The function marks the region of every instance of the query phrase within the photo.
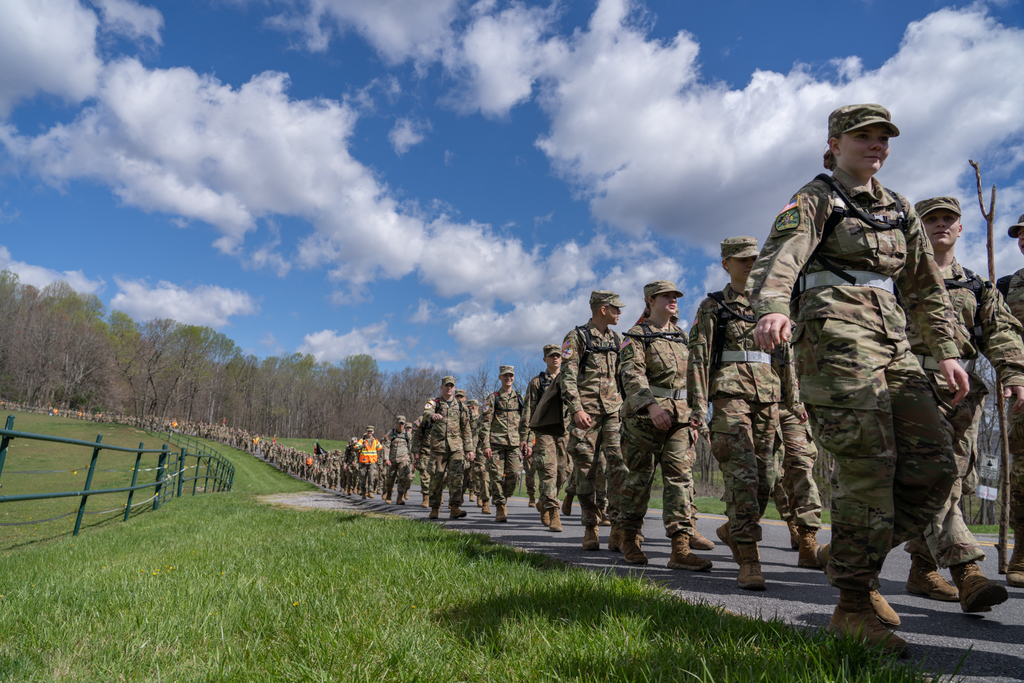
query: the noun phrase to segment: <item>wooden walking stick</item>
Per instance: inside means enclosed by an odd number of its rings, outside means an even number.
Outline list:
[[[999,480],[1000,497],[999,516],[999,538],[997,546],[998,556],[998,572],[1005,575],[1008,562],[1007,555],[1010,489],[1009,485],[1010,457],[1007,430],[1006,401],[1003,396],[1003,385],[996,374],[995,397],[998,411],[1001,451],[1001,462]],[[991,282],[996,282],[994,252],[994,209],[996,201],[996,185],[992,186],[991,199],[987,213],[985,206],[983,195],[980,168],[979,164],[970,159],[970,164],[975,170],[980,211],[987,222],[987,242],[989,277]]]

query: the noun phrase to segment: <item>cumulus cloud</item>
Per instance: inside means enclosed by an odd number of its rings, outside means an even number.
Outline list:
[[[190,289],[162,280],[153,288],[144,281],[115,278],[119,291],[110,302],[110,308],[120,310],[139,320],[146,321],[159,318],[169,318],[185,324],[206,326],[217,328],[226,326],[232,316],[256,314],[259,310],[258,304],[247,292],[209,285],[204,285]]]
[[[60,272],[52,269],[15,260],[7,247],[0,245],[0,270],[8,270],[18,275],[20,282],[41,289],[54,282],[63,280],[79,293],[86,294],[93,294],[100,290],[104,284],[103,279],[91,280],[85,276],[82,270],[66,271]]]
[[[104,28],[109,31],[124,36],[133,41],[148,39],[158,46],[162,44],[160,33],[163,26],[163,16],[156,8],[143,6],[131,0],[94,0],[95,4],[100,8],[103,20]]]
[[[402,117],[397,120],[388,137],[396,153],[400,156],[404,154],[412,147],[422,142],[425,138],[424,131],[430,129],[430,122],[419,122],[406,117]]]
[[[402,342],[387,335],[387,322],[380,322],[361,328],[354,329],[342,335],[336,330],[325,330],[305,335],[303,343],[298,347],[298,352],[313,355],[318,361],[337,362],[350,355],[359,354],[369,354],[379,361],[398,361],[406,358],[406,348],[411,345],[408,341]]]

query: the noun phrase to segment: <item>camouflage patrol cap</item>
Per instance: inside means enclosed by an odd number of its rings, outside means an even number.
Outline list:
[[[916,202],[915,209],[921,219],[930,212],[942,209],[950,211],[960,217],[962,213],[959,202],[955,197],[936,197]]]
[[[596,290],[591,293],[589,300],[591,305],[608,305],[623,309],[624,305],[617,293],[607,290]]]
[[[499,368],[499,376],[508,375],[515,375],[514,366],[508,365],[501,365]]]
[[[561,347],[555,344],[548,344],[543,347],[543,353],[545,357],[555,355],[561,356]]]
[[[449,385],[456,386],[456,381],[453,376],[443,376],[441,383],[443,385]]]
[[[397,422],[398,424],[402,424],[406,423],[406,417],[402,415],[398,415],[397,418]]]
[[[889,128],[890,137],[900,136],[900,131],[891,121],[890,112],[880,104],[857,104],[844,106],[833,111],[829,117],[829,138],[837,138],[842,134],[860,128],[877,123],[883,124]]]
[[[369,425],[365,428],[367,432],[371,432],[375,431],[375,427],[373,425]]]
[[[1010,237],[1016,239],[1024,229],[1024,213],[1018,219],[1017,223],[1009,227],[1008,233]]]
[[[466,391],[461,389],[457,389],[455,392],[455,395],[457,398],[462,397],[464,398],[466,395]]]
[[[645,299],[655,297],[660,294],[670,293],[678,298],[683,296],[674,283],[666,280],[658,280],[644,285],[644,295]]]
[[[753,256],[756,257],[759,252],[756,238],[747,236],[725,238],[721,243],[721,258],[745,258]]]
[[[474,407],[479,406],[479,402],[475,399],[470,399],[466,401],[466,405],[470,407]]]

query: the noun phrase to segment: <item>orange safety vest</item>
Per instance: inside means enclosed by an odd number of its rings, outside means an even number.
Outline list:
[[[377,463],[379,454],[383,447],[380,442],[374,438],[369,441],[365,440],[360,440],[360,446],[359,463]]]

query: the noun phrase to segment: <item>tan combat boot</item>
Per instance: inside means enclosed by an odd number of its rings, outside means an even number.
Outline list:
[[[1024,587],[1024,548],[1024,529],[1019,530],[1015,528],[1014,531],[1015,544],[1013,553],[1009,561],[1006,572],[1006,581],[1010,586],[1019,587]]]
[[[927,557],[915,552],[912,556],[912,565],[905,589],[910,593],[918,595],[923,595],[935,600],[952,602],[959,600],[959,591],[937,572],[937,565]]]
[[[363,499],[364,500],[366,500],[366,495],[364,492],[362,500]],[[370,497],[372,498],[373,496],[371,495]]]
[[[897,613],[895,612],[884,597],[877,590],[869,591],[869,601],[879,621],[889,628],[895,628],[901,625],[901,620]]]
[[[495,522],[503,523],[507,521],[507,512],[505,504],[496,504],[496,513]]]
[[[766,584],[761,569],[758,549],[756,543],[735,543],[740,562],[737,584],[741,589],[757,591],[766,591]]]
[[[818,562],[822,570],[826,570],[830,560],[831,543],[827,543],[819,546],[816,554]]]
[[[532,493],[529,493],[529,498],[528,507],[535,508],[536,508],[536,499],[534,493],[530,492]]]
[[[693,532],[689,537],[689,548],[697,550],[711,550],[715,548],[714,542],[706,538],[697,530],[696,517],[690,519]]]
[[[480,496],[475,496],[475,501],[478,507],[482,507],[483,506],[483,502]]]
[[[459,519],[465,517],[468,513],[462,509],[458,504],[453,504],[450,508],[450,519]]]
[[[567,493],[565,498],[561,507],[561,514],[565,516],[571,516],[572,505],[574,494],[569,494]]]
[[[428,514],[428,519],[438,519],[439,517],[439,508],[437,507],[432,507],[429,516]]]
[[[563,530],[560,519],[559,510],[557,507],[550,510],[550,522],[547,529],[552,532],[562,532]]]
[[[399,491],[398,495],[395,500],[395,505],[404,505],[406,497],[407,497],[407,493]]]
[[[988,580],[974,561],[950,567],[953,578],[959,591],[961,608],[965,612],[969,613],[990,611],[992,606],[1005,602],[1008,598],[1008,593],[1005,587],[998,583]]]
[[[607,516],[604,509],[598,509],[599,526],[612,526],[611,522]]]
[[[608,542],[608,550],[614,552],[622,552],[623,538],[624,537],[623,530],[618,525],[613,525]]]
[[[385,503],[387,504],[391,504],[392,501],[391,498],[390,494],[386,494],[384,500]]]
[[[785,520],[790,534],[791,548],[794,550],[798,550],[800,546],[800,535],[797,527],[793,520]]]
[[[372,499],[375,497],[374,492],[368,492],[365,497]]]
[[[585,550],[599,550],[600,545],[597,525],[590,525],[585,527],[585,534],[582,543],[582,548]]]
[[[631,564],[646,565],[648,562],[648,558],[641,548],[637,540],[636,530],[625,530],[618,527],[613,527],[613,534],[616,529],[619,529],[622,538],[621,545],[623,555],[626,562]]]
[[[804,568],[821,569],[817,556],[818,544],[816,538],[817,530],[806,526],[797,526],[798,536],[798,566]]]
[[[408,501],[409,497],[410,494],[408,489],[407,489],[404,494],[404,498],[403,499],[404,501]]]
[[[705,572],[712,567],[711,560],[695,555],[690,551],[692,538],[684,531],[677,531],[672,538],[672,556],[668,558],[668,569],[686,569],[692,572]]]
[[[429,498],[428,494],[424,493],[423,495],[423,499],[421,505],[421,507],[425,507],[423,508],[429,507],[428,500],[429,502]]]
[[[551,513],[550,509],[545,509],[540,511],[540,515],[542,524],[546,527],[550,525],[550,521]]]
[[[895,654],[903,657],[907,655],[909,646],[906,642],[888,630],[879,620],[872,606],[868,592],[840,589],[840,600],[826,629],[827,633],[842,637],[854,637],[872,646],[881,646],[887,654]]]
[[[486,514],[488,515],[492,512],[489,504],[489,500],[487,500],[482,503],[481,514]]]
[[[725,523],[716,529],[716,534],[722,542],[728,546],[731,550],[734,561],[738,564],[741,564],[737,546],[732,540],[730,530],[729,522],[728,519]]]

